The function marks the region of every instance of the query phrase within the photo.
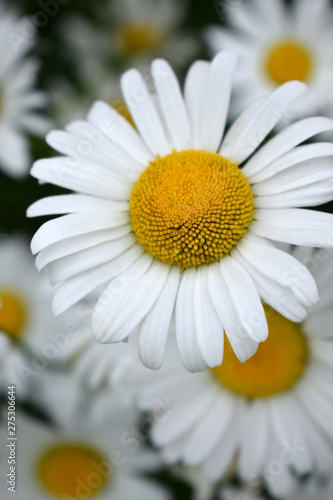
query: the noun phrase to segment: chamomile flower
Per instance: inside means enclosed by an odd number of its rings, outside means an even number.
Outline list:
[[[40,403],[47,408],[49,412],[60,425],[76,428],[96,428],[107,425],[113,425],[119,418],[123,419],[124,412],[131,415],[132,420],[138,420],[139,412],[134,395],[115,390],[117,379],[124,376],[124,372],[129,369],[134,362],[140,364],[138,357],[137,348],[134,342],[130,340],[131,348],[121,343],[115,346],[103,346],[95,342],[90,336],[79,346],[68,346],[68,359],[60,373],[54,372],[44,373],[41,380]]]
[[[102,80],[110,66],[110,61],[115,61],[117,65],[127,69],[129,65],[134,66],[144,72],[149,74],[149,66],[152,59],[156,57],[166,57],[176,68],[183,69],[194,59],[199,49],[199,45],[196,38],[182,29],[181,24],[186,13],[186,1],[180,0],[124,0],[120,3],[116,0],[109,0],[106,9],[101,12],[101,19],[97,27],[78,16],[69,16],[62,25],[62,35],[78,56],[75,61],[79,76],[92,87]]]
[[[43,107],[46,102],[46,95],[33,89],[38,65],[34,59],[25,56],[34,43],[30,28],[29,38],[25,38],[27,29],[24,25],[24,19],[17,17],[7,10],[1,1],[0,3],[0,49],[1,53],[0,64],[0,167],[7,175],[17,178],[28,174],[31,161],[28,141],[26,137],[26,133],[41,135],[45,134],[49,126],[48,122],[43,117],[36,114],[36,110]]]
[[[170,498],[167,492],[151,480],[141,477],[148,470],[155,470],[159,463],[153,452],[148,452],[140,447],[133,451],[126,439],[121,440],[127,428],[120,426],[107,429],[93,429],[89,432],[77,432],[62,430],[55,431],[18,413],[17,418],[17,430],[19,437],[19,443],[17,447],[17,461],[15,499],[20,500],[26,499],[43,500],[71,500],[84,498],[94,500],[165,500]],[[1,498],[8,498],[8,489],[11,485],[6,482],[9,466],[4,459],[0,465],[2,477],[6,479],[2,481],[0,486]],[[2,430],[2,438],[7,437],[7,428]]]
[[[299,99],[291,109],[288,120],[292,120],[300,116],[308,115],[319,110],[325,110],[330,99],[333,80],[331,65],[333,54],[333,37],[332,33],[333,19],[330,0],[294,0],[291,6],[286,6],[284,0],[249,0],[226,7],[225,14],[233,29],[217,26],[206,29],[207,40],[213,52],[224,50],[236,50],[240,55],[240,68],[236,84],[237,98],[234,103],[238,110],[242,109],[252,101],[288,81],[297,80],[305,82],[309,87],[310,91],[306,98]]]
[[[250,357],[268,334],[267,322],[260,297],[292,321],[302,321],[306,315],[306,308],[318,300],[315,282],[309,272],[293,257],[274,247],[266,238],[293,244],[329,247],[333,245],[333,215],[295,208],[316,205],[331,199],[333,191],[332,144],[314,144],[296,147],[317,133],[332,129],[333,122],[326,118],[309,118],[286,128],[256,151],[291,103],[307,90],[301,82],[289,82],[245,110],[224,135],[236,58],[232,53],[222,52],[211,63],[199,61],[191,67],[186,80],[184,99],[172,69],[165,60],[156,60],[151,68],[158,97],[153,98],[137,70],[126,71],[121,81],[124,97],[137,129],[104,102],[95,103],[85,121],[72,122],[62,131],[54,131],[47,136],[48,143],[65,156],[41,160],[33,164],[32,175],[41,181],[72,189],[75,193],[40,200],[29,208],[28,216],[67,214],[42,225],[30,243],[39,269],[45,268],[51,282],[60,284],[53,301],[54,313],[59,314],[99,287],[104,286],[93,313],[92,322],[94,336],[101,343],[121,342],[139,328],[139,351],[143,364],[157,370],[162,364],[168,332],[174,309],[179,353],[184,366],[190,371],[198,371],[221,364],[223,356],[224,330],[238,358],[243,361]]]
[[[115,0],[110,0],[110,9],[115,21],[115,28],[112,34],[113,46],[119,57],[124,58],[134,64],[148,64],[152,57],[157,55],[168,58],[174,65],[182,66],[193,58],[198,49],[196,40],[178,30],[186,12],[186,2],[173,0],[138,0],[126,0],[120,3]]]
[[[25,393],[29,385],[26,383],[29,377],[25,367],[29,366],[19,345],[24,345],[36,353],[35,349],[38,349],[47,342],[48,336],[56,324],[51,307],[52,290],[46,277],[36,271],[28,244],[24,239],[10,237],[0,242],[0,257],[1,261],[0,276],[0,363],[1,385],[16,384],[17,390]],[[33,382],[34,377],[29,381]]]
[[[135,383],[138,388],[140,407],[149,411],[154,410],[156,399],[170,398],[170,406],[165,417],[154,425],[151,434],[153,442],[160,447],[166,463],[180,462],[187,466],[202,466],[203,476],[212,481],[222,480],[226,473],[235,467],[240,479],[253,485],[254,481],[262,477],[271,493],[280,497],[291,493],[295,485],[295,477],[311,473],[318,477],[333,474],[333,430],[331,425],[333,414],[332,381],[333,318],[332,299],[333,257],[326,252],[313,253],[311,249],[298,248],[293,254],[305,264],[314,269],[321,299],[309,312],[308,317],[300,325],[281,316],[276,310],[265,306],[269,329],[268,340],[260,345],[256,354],[242,365],[237,359],[230,346],[226,347],[223,364],[199,374],[188,374],[175,359],[175,348],[172,343],[163,367],[154,377],[145,377],[140,388],[140,369],[135,365],[125,387]]]

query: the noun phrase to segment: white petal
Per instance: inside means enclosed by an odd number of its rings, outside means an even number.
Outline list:
[[[254,183],[260,182],[269,178],[278,173],[295,165],[311,159],[328,156],[333,156],[333,144],[329,143],[315,143],[313,144],[309,144],[297,147],[280,157],[268,165],[255,175],[250,175],[248,178],[251,184]]]
[[[28,142],[24,135],[8,127],[1,127],[0,134],[0,160],[2,168],[9,176],[16,178],[21,178],[27,176],[31,160]]]
[[[206,93],[206,84],[210,67],[210,63],[203,61],[196,61],[190,68],[186,77],[184,91],[184,96],[191,128],[192,140],[192,147],[195,149],[203,149],[202,122],[204,104]]]
[[[245,337],[247,335],[256,342],[260,342],[266,340],[268,333],[268,329],[267,322],[263,307],[257,290],[252,280],[247,272],[230,256],[224,256],[220,262],[220,270],[229,293],[231,300],[239,317],[242,333]]]
[[[138,241],[133,234],[130,234],[113,241],[108,241],[92,247],[58,259],[49,264],[44,268],[52,285],[65,280],[73,276],[114,259],[126,251]]]
[[[304,384],[297,387],[295,396],[301,403],[306,414],[313,419],[315,424],[327,435],[332,439],[332,428],[331,424],[333,416],[333,407],[330,401],[326,397],[319,393],[317,388],[308,384],[305,386]]]
[[[332,201],[333,195],[333,179],[322,181],[307,185],[307,186],[295,189],[279,194],[267,196],[260,196],[255,199],[255,206],[258,208],[270,208],[274,209],[285,208],[292,208],[316,206]]]
[[[220,267],[218,263],[209,264],[208,277],[208,283],[210,296],[214,305],[229,341],[238,359],[243,362],[250,358],[257,351],[258,343],[246,336],[242,335],[240,324],[238,316],[220,272]]]
[[[129,215],[122,212],[108,212],[95,210],[88,213],[84,212],[67,215],[51,220],[43,224],[35,234],[31,242],[31,249],[34,255],[47,246],[62,240],[94,231],[121,226],[129,222]]]
[[[271,210],[258,209],[255,214],[256,221],[252,222],[251,227],[251,231],[260,236],[286,243],[297,245],[320,247],[333,247],[333,215],[331,214],[301,209],[269,209]]]
[[[112,281],[102,294],[96,306],[93,316],[93,332],[97,340],[102,343],[110,343],[122,341],[137,327],[156,302],[165,284],[171,266],[157,261],[152,261],[152,256],[144,253],[143,258],[145,262],[141,263],[142,257],[129,269],[122,275],[118,279],[121,283],[120,289],[115,288]],[[152,262],[149,269],[146,267]]]
[[[204,151],[217,152],[223,136],[228,113],[233,77],[238,57],[234,52],[223,51],[214,58],[210,66],[206,86],[203,110],[202,115],[202,125],[203,147]]]
[[[314,118],[309,118],[295,123],[287,127],[273,138],[252,157],[243,168],[244,175],[248,177],[255,174],[302,142],[319,133],[333,129],[333,122],[327,118],[321,117]]]
[[[236,452],[239,440],[239,416],[243,408],[239,403],[236,409],[233,422],[221,441],[217,445],[214,450],[205,463],[203,467],[203,471],[204,477],[211,481],[217,481],[221,479],[227,471],[232,463]]]
[[[101,100],[94,103],[87,116],[88,120],[102,131],[105,136],[120,148],[128,155],[143,165],[147,165],[153,158],[153,157],[138,134],[128,121],[115,110]]]
[[[159,117],[151,96],[143,79],[138,71],[131,69],[122,76],[121,83],[122,90],[128,107],[142,137],[147,146],[154,155],[158,154],[164,156],[171,152],[161,121]]]
[[[83,162],[97,165],[99,170],[106,172],[111,171],[122,179],[126,179],[129,182],[133,183],[142,170],[142,166],[137,164],[114,145],[98,130],[88,123],[83,121],[76,121],[67,126],[67,131],[53,131],[48,134],[46,138],[49,145],[64,155],[71,157],[70,164],[78,167]],[[93,143],[89,138],[92,134],[96,134],[96,138]],[[94,130],[84,130],[88,127]],[[81,131],[82,127],[86,134]]]
[[[236,400],[234,396],[225,392],[218,395],[217,400],[202,419],[190,436],[186,447],[184,451],[184,459],[185,465],[190,466],[197,465],[204,461],[217,446],[221,446],[220,440],[222,439],[232,422],[236,409]]]
[[[239,470],[241,478],[245,481],[249,481],[258,473],[265,461],[265,453],[269,446],[270,432],[270,423],[266,401],[256,399],[246,409],[244,413],[242,429],[240,454],[239,461]],[[255,454],[253,451],[255,448]]]
[[[159,98],[159,102],[173,145],[176,150],[187,150],[191,148],[191,140],[190,127],[186,109],[177,78],[169,64],[165,60],[157,59],[152,63],[152,74],[154,78],[155,87]]]
[[[86,121],[80,120],[76,120],[66,125],[66,130],[83,141],[89,140],[91,144],[91,158],[88,156],[89,161],[95,161],[99,164],[102,164],[109,168],[115,169],[119,174],[126,175],[133,173],[137,175],[141,173],[143,166],[137,159],[130,156],[116,144],[103,134],[101,130],[94,125]]]
[[[206,364],[200,352],[195,335],[194,309],[195,305],[194,298],[194,289],[196,278],[196,270],[193,268],[188,268],[183,274],[178,293],[176,307],[176,334],[177,342],[180,358],[183,364],[188,371],[193,372],[202,371],[206,369]]]
[[[195,423],[200,421],[204,416],[209,408],[213,405],[217,395],[215,386],[213,389],[211,386],[205,391],[199,392],[196,396],[192,398],[187,402],[182,404],[173,412],[169,414],[167,419],[162,419],[157,422],[153,429],[152,436],[155,443],[159,446],[163,446],[180,438],[192,428]]]
[[[48,246],[37,255],[35,263],[38,270],[41,270],[44,266],[57,259],[94,246],[107,241],[115,240],[133,231],[131,225],[127,224],[116,228],[97,231],[63,240]]]
[[[93,291],[125,271],[143,254],[143,247],[140,245],[136,245],[117,258],[111,261],[89,270],[73,277],[68,280],[60,286],[54,296],[52,305],[55,315],[59,315],[73,305]]]
[[[66,214],[76,212],[83,212],[97,209],[114,210],[118,212],[123,211],[125,212],[129,210],[129,204],[125,202],[107,200],[89,196],[81,195],[60,195],[56,196],[52,196],[38,200],[29,207],[27,211],[27,216],[32,217],[57,214]]]
[[[311,160],[300,164],[277,174],[267,180],[260,182],[253,186],[253,193],[257,196],[266,196],[278,194],[322,181],[326,181],[332,179],[333,175],[333,161],[330,159],[323,158],[315,161]]]
[[[246,261],[236,248],[233,252],[233,256],[247,271],[253,280],[258,290],[258,292],[263,301],[268,304],[281,314],[292,321],[299,322],[305,319],[307,315],[307,311],[305,309],[295,297],[289,288],[284,287],[269,278],[263,274],[257,269]]]
[[[315,281],[309,271],[296,259],[287,253],[267,244],[259,239],[250,234],[245,236],[237,247],[243,258],[268,278],[291,290],[295,296],[303,305],[310,306],[319,300],[317,288]]]
[[[301,418],[300,414],[302,411],[299,407],[299,405],[292,396],[283,395],[284,396],[274,399],[273,397],[270,402],[270,412],[274,431],[281,443],[287,442],[292,443],[297,442],[297,445],[304,448],[297,458],[292,463],[298,474],[306,474],[311,472],[313,467],[312,459],[307,440],[307,435],[304,428],[301,424]]]
[[[223,358],[224,336],[223,328],[210,297],[208,287],[208,267],[203,265],[198,268],[195,282],[194,297],[194,313],[195,331],[198,345],[202,356],[207,365],[212,367],[221,365]]]
[[[121,200],[129,200],[132,185],[115,174],[111,169],[107,170],[95,164],[91,164],[79,159],[59,157],[54,158],[39,160],[35,162],[31,170],[31,175],[38,179],[52,184],[86,194],[108,199]]]
[[[138,344],[140,357],[143,364],[149,368],[157,370],[161,367],[163,361],[168,333],[170,327],[170,323],[175,303],[179,285],[180,273],[178,266],[171,266],[170,271],[163,289],[152,308],[140,324],[139,333],[139,339]]]
[[[258,107],[256,111],[253,110],[251,118],[248,113],[242,114],[228,132],[223,142],[220,150],[220,154],[232,161],[240,163],[250,156],[279,121],[292,103],[299,97],[306,92],[307,88],[305,84],[292,81],[282,85],[276,90]]]

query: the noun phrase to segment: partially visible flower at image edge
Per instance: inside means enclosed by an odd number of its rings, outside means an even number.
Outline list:
[[[0,168],[8,175],[14,178],[21,178],[28,175],[31,159],[27,134],[42,136],[50,129],[50,124],[46,117],[36,112],[46,105],[48,98],[46,93],[33,89],[38,69],[38,61],[34,58],[26,56],[29,51],[35,43],[36,37],[31,35],[28,39],[22,36],[22,23],[29,22],[23,18],[17,17],[4,6],[0,0],[0,49],[1,53],[0,66]]]
[[[151,63],[157,98],[150,94],[139,72],[133,69],[126,72],[121,79],[122,92],[137,129],[104,102],[96,102],[88,113],[87,121],[73,121],[62,131],[52,131],[46,141],[64,156],[36,161],[30,173],[39,180],[73,190],[75,194],[46,198],[35,203],[28,209],[28,216],[66,214],[42,225],[30,243],[39,269],[45,269],[52,284],[61,283],[53,299],[54,313],[59,314],[90,293],[104,285],[92,316],[93,333],[100,343],[122,342],[134,331],[139,329],[138,347],[142,363],[156,370],[162,365],[170,324],[174,317],[179,354],[184,366],[193,372],[220,365],[223,359],[224,331],[238,358],[243,362],[255,353],[259,343],[267,339],[268,327],[261,299],[291,321],[300,322],[306,317],[306,308],[318,300],[316,285],[310,273],[296,259],[275,247],[266,238],[291,244],[321,247],[333,247],[333,218],[331,214],[296,208],[321,204],[330,200],[333,193],[332,143],[316,143],[297,146],[315,135],[333,128],[333,121],[320,117],[308,118],[287,127],[256,151],[266,136],[270,133],[291,104],[307,90],[306,84],[288,81],[267,97],[260,98],[244,111],[224,135],[237,56],[229,52],[220,52],[212,62],[196,61],[187,74],[183,98],[177,79],[168,63],[160,58]]]
[[[234,103],[236,109],[241,110],[254,99],[288,81],[297,80],[305,82],[309,87],[309,94],[295,103],[289,111],[288,121],[321,111],[326,115],[327,106],[331,104],[331,92],[333,81],[331,66],[333,51],[332,10],[329,0],[292,0],[288,6],[284,0],[249,0],[234,4],[225,10],[228,27],[218,25],[205,28],[205,35],[209,46],[214,54],[222,50],[235,50],[240,56],[240,66],[235,85],[237,96]]]

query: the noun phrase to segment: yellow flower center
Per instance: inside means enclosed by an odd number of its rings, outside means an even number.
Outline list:
[[[68,498],[74,499],[87,498],[92,498],[98,495],[108,484],[111,474],[110,464],[106,462],[104,457],[97,451],[81,445],[72,443],[68,444],[55,445],[46,451],[39,461],[37,470],[39,479],[45,490],[54,497],[63,499]]]
[[[17,340],[22,336],[25,326],[26,326],[28,313],[26,305],[23,299],[14,292],[7,290],[0,290],[0,331],[6,334],[13,339]]]
[[[138,240],[148,252],[158,259],[169,264],[176,264],[183,269],[192,266],[218,261],[233,248],[246,231],[254,216],[253,195],[249,183],[237,165],[218,154],[192,150],[175,152],[151,162],[135,184],[130,199],[130,213],[133,230]]]
[[[226,347],[222,365],[212,369],[213,374],[224,387],[239,395],[249,398],[263,398],[289,390],[296,383],[303,373],[309,359],[308,344],[299,324],[291,322],[272,309],[265,307],[266,314],[269,330],[268,340],[260,344],[255,355],[244,363],[239,362],[228,341]]]
[[[162,44],[163,35],[160,29],[155,26],[142,23],[130,23],[120,27],[119,36],[125,54],[130,55],[139,55],[151,52],[157,49]]]
[[[267,53],[265,63],[265,70],[269,77],[277,86],[292,80],[298,80],[304,82],[308,81],[311,75],[313,67],[313,59],[309,50],[299,42],[287,40],[279,43],[272,47]]]
[[[111,107],[112,107],[121,115],[135,128],[136,128],[134,121],[125,101],[122,99],[111,99],[109,103]]]

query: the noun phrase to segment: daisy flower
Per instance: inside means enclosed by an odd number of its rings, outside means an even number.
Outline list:
[[[125,386],[131,387],[132,382],[136,384],[141,409],[151,411],[155,409],[156,400],[170,397],[171,404],[165,418],[154,424],[151,433],[152,440],[161,449],[166,463],[180,462],[187,466],[201,466],[204,477],[212,481],[219,481],[231,470],[235,470],[242,481],[254,484],[262,477],[271,493],[280,497],[289,494],[295,485],[295,477],[312,473],[318,477],[333,474],[333,430],[331,425],[333,414],[332,381],[333,320],[332,299],[333,257],[320,251],[315,255],[311,249],[299,248],[294,251],[294,256],[314,270],[320,293],[321,300],[310,309],[308,317],[300,324],[286,319],[272,308],[265,306],[269,330],[268,340],[260,345],[257,352],[250,360],[241,364],[227,343],[222,365],[197,374],[189,374],[175,358],[175,345],[171,344],[163,368],[149,378],[145,376],[140,387],[141,370],[135,364]]]
[[[27,361],[20,346],[24,346],[36,355],[49,338],[48,334],[59,325],[59,321],[55,322],[51,306],[52,290],[45,276],[37,272],[26,240],[19,238],[10,237],[0,242],[0,257],[1,261],[0,276],[0,373],[1,385],[5,387],[9,384],[16,384],[18,391],[26,392],[29,385],[35,381],[35,377],[30,378],[26,366],[31,370],[31,366]]]
[[[186,1],[164,0],[160,1],[152,0],[126,0],[120,3],[115,0],[110,0],[109,5],[111,14],[115,22],[115,28],[112,33],[112,40],[114,49],[118,56],[134,63],[147,64],[151,58],[157,55],[168,58],[174,65],[183,66],[194,56],[198,49],[196,39],[177,31],[186,13]]]
[[[182,30],[181,25],[186,13],[186,2],[177,0],[124,0],[120,2],[113,0],[109,0],[106,9],[100,13],[101,20],[96,26],[77,16],[69,16],[63,23],[61,28],[62,34],[79,57],[76,58],[77,70],[83,81],[90,82],[93,87],[105,74],[112,59],[119,68],[119,63],[126,68],[133,65],[149,75],[149,65],[152,59],[157,56],[167,58],[176,68],[185,68],[196,55],[199,49],[199,45],[195,37]]]
[[[319,204],[332,199],[332,161],[333,145],[328,143],[297,146],[316,134],[332,128],[333,122],[323,117],[307,119],[289,126],[257,150],[291,103],[307,90],[302,82],[287,82],[268,97],[258,100],[245,111],[224,134],[236,57],[232,53],[222,52],[211,63],[199,61],[192,66],[187,75],[183,97],[176,77],[166,60],[157,60],[151,65],[157,96],[153,98],[138,71],[130,70],[123,75],[121,85],[126,103],[137,129],[104,102],[95,103],[85,121],[72,122],[62,131],[52,131],[47,138],[48,143],[64,156],[36,161],[31,174],[42,182],[48,182],[73,190],[75,194],[52,197],[36,202],[28,209],[28,216],[67,214],[44,224],[34,236],[31,245],[39,269],[45,268],[51,282],[60,284],[53,301],[54,313],[59,314],[99,287],[104,286],[93,313],[92,324],[94,336],[101,343],[121,342],[139,328],[139,351],[143,364],[157,370],[162,364],[167,337],[174,310],[179,354],[185,367],[193,372],[221,364],[223,356],[224,330],[238,358],[244,362],[268,336],[267,322],[260,297],[292,321],[302,321],[306,315],[305,306],[309,306],[318,300],[316,285],[310,273],[293,257],[274,247],[267,239],[301,245],[333,246],[333,215],[295,208]]]
[[[46,96],[43,92],[35,91],[33,87],[38,67],[37,62],[31,58],[26,58],[26,54],[35,43],[34,37],[26,38],[22,35],[24,23],[24,19],[18,17],[7,11],[4,5],[0,1],[0,48],[1,52],[0,65],[0,167],[6,174],[15,178],[19,178],[27,174],[31,163],[28,140],[25,133],[43,135],[49,127],[47,120],[35,113],[37,109],[43,107],[46,103]]]
[[[236,85],[235,105],[238,110],[242,109],[255,98],[271,91],[287,81],[296,80],[305,82],[309,87],[310,91],[306,98],[299,99],[290,111],[292,117],[309,115],[320,110],[325,110],[330,99],[333,82],[333,74],[331,70],[331,63],[333,55],[333,37],[332,30],[333,20],[331,3],[327,0],[294,0],[288,8],[283,0],[249,0],[227,8],[225,14],[232,29],[218,26],[207,28],[206,38],[213,52],[227,49],[236,50],[240,55],[240,68]]]
[[[109,429],[94,429],[90,432],[54,431],[19,413],[17,413],[17,427],[19,435],[19,444],[17,448],[17,461],[19,465],[15,496],[17,500],[33,499],[38,500],[71,500],[84,498],[88,500],[135,500],[166,500],[171,497],[164,489],[148,479],[140,476],[148,470],[156,470],[158,461],[154,453],[141,448],[132,453],[121,441],[121,436],[127,430],[120,426]],[[1,462],[0,468],[3,479],[0,486],[1,498],[8,498],[7,474],[10,468],[6,460]],[[7,438],[7,428],[2,430],[2,439]]]
[[[44,373],[41,382],[40,401],[42,405],[47,407],[48,411],[60,425],[71,426],[75,428],[98,427],[102,425],[111,424],[119,418],[123,418],[122,414],[126,411],[134,421],[139,418],[139,412],[133,392],[128,394],[115,389],[119,377],[124,377],[124,373],[130,368],[133,363],[139,363],[136,344],[130,340],[131,348],[123,343],[114,346],[103,346],[95,342],[90,336],[80,346],[68,344],[67,349],[69,359],[63,365],[60,373],[54,372]]]

